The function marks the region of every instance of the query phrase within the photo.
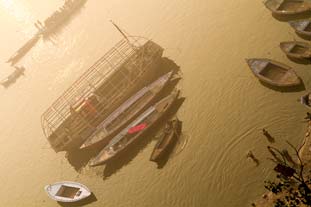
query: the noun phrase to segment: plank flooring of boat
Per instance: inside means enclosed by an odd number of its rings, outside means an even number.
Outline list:
[[[268,63],[267,65],[259,74],[272,80],[278,80],[282,79],[287,72],[288,71],[278,66],[271,63]]]
[[[298,44],[294,45],[289,51],[292,53],[300,54],[304,54],[307,50],[308,52],[308,48],[304,47],[300,45],[296,45]]]

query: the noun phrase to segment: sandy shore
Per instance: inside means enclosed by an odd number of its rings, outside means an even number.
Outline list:
[[[309,121],[307,127],[306,134],[305,132],[305,137],[302,144],[301,148],[299,150],[299,154],[305,167],[304,170],[305,173],[309,172],[309,170],[311,170],[311,127],[311,121]],[[273,207],[276,200],[277,199],[283,196],[281,195],[283,194],[277,195],[276,195],[271,192],[265,192],[267,193],[263,194],[261,198],[254,202],[255,206],[258,207]],[[309,176],[305,174],[305,177]],[[301,205],[302,207],[306,205]]]

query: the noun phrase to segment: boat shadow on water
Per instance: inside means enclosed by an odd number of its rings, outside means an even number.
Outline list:
[[[258,81],[264,86],[273,90],[281,92],[298,92],[306,90],[305,86],[302,80],[301,79],[301,84],[297,86],[293,86],[283,87],[273,86],[260,80]]]
[[[97,147],[99,148],[81,149],[77,148],[69,151],[67,151],[65,156],[68,161],[74,168],[78,173],[81,169],[81,168],[85,167],[91,158],[96,156],[102,149],[102,147]],[[166,73],[172,70],[173,70],[175,74],[179,74],[180,70],[179,66],[172,60],[168,58],[162,58],[162,60],[158,70],[157,71],[153,79],[156,79]],[[177,75],[175,79],[170,82],[159,95],[159,97],[163,97],[171,93],[174,89],[178,83],[180,79],[178,75]],[[149,83],[153,80],[148,80]],[[177,100],[176,103],[178,102]]]
[[[60,206],[65,207],[81,207],[97,201],[97,198],[96,197],[92,192],[91,195],[88,197],[80,201],[71,203],[57,202]]]
[[[174,116],[185,100],[185,97],[180,97],[182,98],[177,99],[173,106],[172,107],[156,124],[153,128],[149,129],[148,134],[145,135],[130,147],[131,148],[120,153],[120,155],[107,161],[102,176],[104,180],[108,178],[112,175],[119,171],[123,166],[125,166],[138,155],[140,151],[141,151],[152,141],[152,137],[154,137],[160,129],[164,126],[167,121],[168,120]],[[144,158],[149,160],[149,156]]]

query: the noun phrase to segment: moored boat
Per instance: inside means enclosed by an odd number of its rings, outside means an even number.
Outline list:
[[[59,182],[49,185],[45,186],[45,190],[50,198],[57,201],[62,202],[74,202],[79,201],[86,198],[91,195],[91,191],[84,185],[76,182],[66,181],[62,181],[64,182]]]
[[[1,81],[0,80],[0,84],[4,86],[5,88],[10,86],[10,85],[14,83],[19,76],[24,75],[25,68],[23,66],[19,67],[15,66],[15,69],[13,73],[11,74],[6,78]]]
[[[311,108],[311,99],[310,95],[311,95],[310,93],[308,93],[306,94],[302,96],[301,95],[300,101],[302,104],[309,108]]]
[[[118,134],[114,137],[104,149],[94,158],[90,161],[89,166],[96,166],[104,163],[108,160],[114,157],[124,150],[132,143],[140,137],[159,120],[172,105],[177,97],[180,91],[174,90],[171,94],[161,100],[146,110]]]
[[[280,43],[280,47],[285,54],[290,57],[300,59],[307,58],[311,58],[311,46],[309,43],[298,41],[290,41],[286,42],[282,42]]]
[[[25,56],[28,51],[36,44],[40,37],[40,35],[41,34],[37,33],[29,40],[19,49],[5,62],[10,63],[13,65],[17,63],[21,58]]]
[[[281,15],[286,15],[297,14],[309,11],[311,10],[311,3],[305,0],[266,0],[264,3],[267,8],[273,13]]]
[[[162,76],[158,79],[149,85],[144,87],[126,101],[113,112],[98,126],[96,130],[80,147],[80,149],[107,143],[109,139],[119,131],[131,121],[144,109],[149,105],[164,87],[168,82],[172,76],[173,72],[172,71]]]
[[[296,32],[296,33],[306,36],[311,36],[311,19],[301,19],[303,20],[299,20],[291,21],[289,22],[290,26],[294,28]]]
[[[159,140],[155,146],[153,151],[150,157],[150,161],[152,161],[156,162],[160,160],[167,151],[168,153],[169,148],[172,147],[177,140],[180,135],[181,131],[182,122],[176,117],[167,122],[165,127],[164,134]]]
[[[268,59],[263,59],[265,58],[261,59],[246,59],[246,61],[255,76],[262,81],[269,84],[276,86],[283,87],[300,85],[301,81],[294,70],[290,67],[284,64]]]

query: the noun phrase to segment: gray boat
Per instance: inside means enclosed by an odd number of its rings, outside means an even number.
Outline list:
[[[290,57],[299,59],[310,58],[311,58],[311,46],[309,43],[298,41],[289,41],[285,42],[282,42],[280,43],[280,47],[285,54]]]
[[[284,87],[300,85],[301,81],[294,70],[288,66],[279,62],[268,59],[246,59],[246,61],[255,76],[262,81],[269,84],[280,87]]]
[[[303,20],[299,20],[291,21],[289,22],[290,26],[294,28],[296,32],[297,33],[301,35],[308,36],[310,37],[311,35],[311,19],[301,19]]]

